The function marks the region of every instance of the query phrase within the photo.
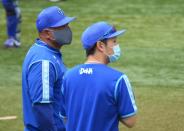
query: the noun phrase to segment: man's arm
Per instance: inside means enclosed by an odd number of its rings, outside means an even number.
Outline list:
[[[29,70],[28,79],[29,89],[28,89],[30,96],[30,98],[32,102],[32,106],[36,121],[37,121],[38,127],[41,130],[56,131],[57,129],[54,119],[54,112],[52,104],[53,102],[53,92],[54,84],[56,76],[55,70],[53,65],[48,61],[46,60],[42,60],[44,61],[37,62],[30,66]]]
[[[54,122],[53,115],[54,114],[52,104],[46,103],[47,104],[43,104],[37,103],[39,104],[34,104],[33,107],[34,113],[38,124],[38,128],[42,131],[43,129],[43,131],[47,130],[52,131],[57,131],[57,129]]]
[[[135,114],[134,116],[133,116],[126,118],[122,118],[120,119],[121,123],[122,123],[129,128],[132,128],[136,123],[136,118],[137,118]]]
[[[119,114],[118,112],[118,114],[120,118],[120,122],[121,122],[126,126],[130,128],[134,126],[136,122],[136,119],[137,107],[135,103],[135,99],[133,91],[130,84],[127,76],[126,75],[122,75],[119,79],[117,83],[116,82],[115,94],[115,98],[117,103],[118,109]]]

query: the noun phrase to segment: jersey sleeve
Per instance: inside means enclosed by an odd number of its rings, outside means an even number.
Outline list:
[[[121,76],[118,80],[116,84],[115,91],[115,99],[117,103],[118,113],[119,117],[121,118],[125,118],[130,117],[136,114],[137,112],[137,106],[136,106],[134,94],[129,81],[128,77],[125,74]]]
[[[47,60],[44,60],[37,62],[31,65],[29,69],[28,77],[28,91],[33,104],[38,103],[51,103],[53,100],[53,92],[54,84],[56,80],[56,72],[53,64]]]

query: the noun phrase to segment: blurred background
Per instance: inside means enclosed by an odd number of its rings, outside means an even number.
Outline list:
[[[85,61],[85,53],[82,48],[81,44],[80,37],[85,28],[95,22],[100,21],[106,21],[114,25],[119,29],[127,29],[126,34],[118,39],[118,43],[122,46],[123,55],[118,62],[109,65],[127,74],[134,88],[137,103],[139,110],[137,124],[131,131],[184,131],[184,0],[71,0],[56,2],[49,2],[45,0],[19,0],[22,13],[21,36],[21,42],[22,44],[20,48],[3,48],[3,42],[7,39],[6,30],[6,22],[5,11],[0,3],[0,117],[13,115],[17,116],[17,119],[13,120],[0,121],[0,131],[19,131],[23,130],[21,96],[21,73],[22,63],[27,51],[34,42],[34,40],[38,37],[35,24],[38,13],[45,7],[56,5],[62,8],[68,16],[77,16],[77,21],[70,23],[74,36],[72,45],[62,48],[63,58],[66,65],[70,68]],[[119,128],[120,131],[131,130],[120,124]]]

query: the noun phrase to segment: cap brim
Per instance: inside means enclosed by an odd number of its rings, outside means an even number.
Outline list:
[[[111,38],[116,37],[122,35],[127,31],[125,30],[119,30],[121,31],[117,31],[110,35],[105,37],[106,38]]]
[[[56,25],[50,26],[53,27],[58,27],[68,24],[76,19],[76,17],[65,17],[65,18],[55,24]]]

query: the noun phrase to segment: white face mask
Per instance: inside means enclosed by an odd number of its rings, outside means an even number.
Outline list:
[[[114,53],[111,55],[107,55],[110,63],[117,61],[120,57],[121,55],[121,50],[119,44],[116,45],[112,47]]]

